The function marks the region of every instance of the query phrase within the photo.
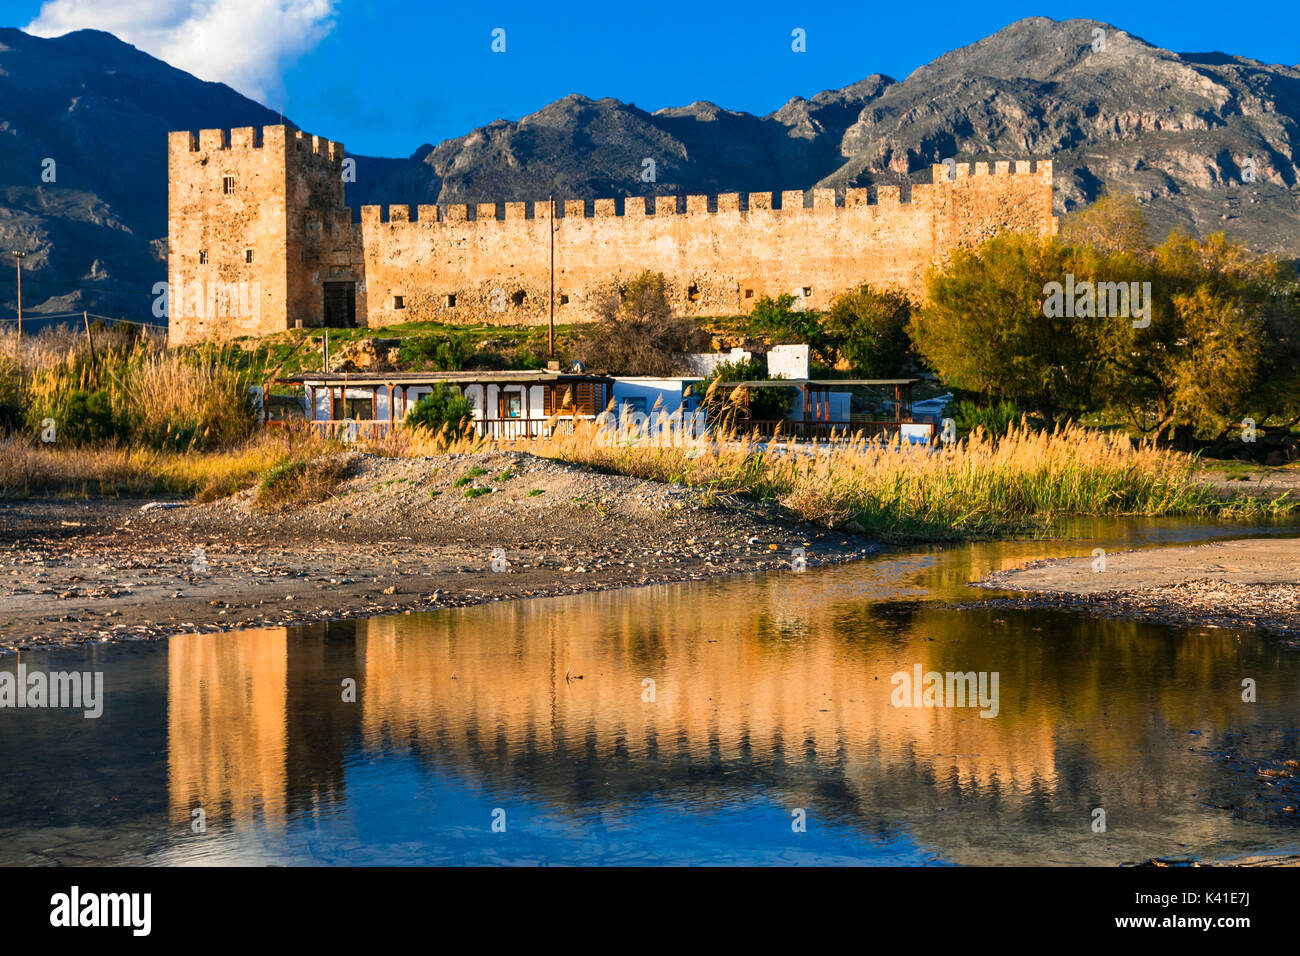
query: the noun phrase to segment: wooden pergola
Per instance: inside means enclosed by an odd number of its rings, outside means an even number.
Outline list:
[[[801,395],[802,418],[790,420],[750,420],[746,424],[762,433],[771,433],[779,426],[789,427],[799,437],[830,437],[833,432],[841,432],[846,438],[859,431],[869,436],[900,429],[902,425],[912,424],[912,389],[917,379],[845,379],[774,379],[719,383],[719,389],[743,389],[742,396],[747,407],[749,398],[749,390],[759,388],[794,388]],[[894,414],[892,418],[875,420],[832,420],[831,394],[835,390],[855,387],[892,389]]]

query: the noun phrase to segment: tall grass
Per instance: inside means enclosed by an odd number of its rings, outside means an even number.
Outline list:
[[[8,426],[23,428],[31,435],[53,435],[55,443],[70,445],[112,440],[152,449],[201,450],[231,446],[248,439],[255,423],[255,410],[250,400],[247,376],[230,353],[216,348],[183,351],[167,349],[160,338],[137,334],[127,327],[98,328],[93,348],[87,338],[59,328],[23,338],[21,353],[11,332],[0,344],[0,403],[6,403]]]
[[[252,432],[256,413],[249,396],[248,382],[242,372],[221,353],[209,356],[187,356],[174,351],[149,351],[132,358],[125,369],[126,388],[122,403],[136,442],[147,446],[163,448],[221,448],[240,442]]]
[[[340,450],[338,445],[300,436],[261,434],[240,444],[216,451],[190,451],[162,450],[105,443],[70,446],[49,445],[23,435],[0,442],[0,497],[22,497],[46,495],[173,495],[213,500],[253,486],[269,471],[284,461],[309,459]]]
[[[602,439],[594,426],[578,425],[572,433],[543,441],[515,442],[509,447],[588,466],[601,471],[697,487],[709,495],[736,494],[779,504],[799,519],[835,526],[845,525],[890,542],[955,540],[1045,531],[1058,519],[1076,516],[1201,516],[1242,517],[1294,513],[1297,501],[1286,496],[1267,502],[1244,496],[1226,498],[1196,478],[1194,457],[1146,444],[1134,445],[1127,437],[1070,426],[1039,433],[1020,423],[996,440],[980,429],[967,439],[940,450],[860,439],[804,447],[805,453],[782,453],[744,437],[731,436],[698,446],[617,445]],[[424,435],[411,440],[407,453],[483,450],[491,444]]]

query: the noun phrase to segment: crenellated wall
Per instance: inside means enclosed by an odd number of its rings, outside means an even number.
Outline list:
[[[903,288],[920,297],[925,271],[958,246],[972,244],[1003,229],[1053,233],[1051,162],[1003,162],[934,166],[932,184],[783,192],[560,201],[538,202],[362,207],[358,224],[343,204],[342,145],[279,127],[266,127],[258,144],[253,130],[171,133],[172,196],[169,269],[191,269],[188,258],[207,242],[210,274],[220,277],[245,273],[266,278],[256,332],[322,324],[326,282],[355,283],[356,320],[359,325],[379,326],[412,321],[518,324],[546,322],[549,310],[553,242],[556,321],[565,323],[591,320],[599,297],[648,268],[665,274],[674,307],[683,315],[722,315],[748,312],[758,297],[790,292],[815,309],[862,282]],[[240,333],[228,323],[194,323],[173,314],[173,341]],[[223,196],[218,168],[238,169],[251,186],[247,196]],[[267,249],[266,269],[245,267],[235,254],[255,241]]]
[[[862,282],[900,286],[921,296],[925,270],[954,246],[976,242],[1002,229],[1052,232],[1050,162],[1026,163],[958,165],[950,182],[947,167],[936,166],[934,185],[913,185],[905,198],[899,186],[848,189],[841,200],[831,189],[770,193],[700,195],[556,202],[555,229],[556,321],[589,321],[598,296],[648,268],[665,273],[675,307],[683,314],[720,315],[746,312],[761,295],[801,294],[809,308],[822,308],[840,293]],[[371,325],[417,320],[523,323],[545,321],[549,310],[551,208],[543,202],[417,207],[413,217],[409,206],[361,208],[361,226]]]

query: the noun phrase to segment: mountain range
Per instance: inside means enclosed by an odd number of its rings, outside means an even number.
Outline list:
[[[1068,212],[1106,190],[1134,193],[1143,202],[1157,238],[1176,225],[1202,234],[1220,229],[1262,251],[1300,258],[1300,69],[1222,53],[1173,53],[1098,21],[1029,18],[926,64],[901,81],[875,73],[849,86],[790,101],[764,117],[703,102],[649,112],[616,99],[570,95],[516,121],[499,120],[439,144],[423,144],[408,158],[357,157],[357,183],[349,185],[349,204],[477,202],[772,190],[926,181],[932,162],[1050,157],[1054,161],[1057,212]],[[293,122],[221,84],[202,81],[100,31],[80,31],[48,40],[0,28],[0,250],[25,249],[24,311],[50,314],[88,309],[152,321],[150,288],[165,277],[166,131]],[[0,274],[0,314],[13,315],[15,288],[8,255]],[[643,181],[647,158],[654,161],[654,182]]]

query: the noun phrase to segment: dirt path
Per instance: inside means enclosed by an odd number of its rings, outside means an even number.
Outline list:
[[[1300,539],[1257,538],[1189,547],[1152,549],[1035,562],[1023,568],[995,573],[978,582],[979,587],[1029,593],[1027,597],[996,600],[992,603],[1016,606],[1076,606],[1104,615],[1176,624],[1260,628],[1281,634],[1300,635]]]
[[[1294,497],[1300,497],[1300,462],[1279,466],[1247,465],[1242,463],[1224,462],[1207,462],[1200,474],[1200,478],[1224,492],[1245,494],[1265,498],[1272,498],[1285,492]]]
[[[157,638],[171,634],[363,616],[702,578],[716,575],[792,568],[803,548],[808,566],[860,557],[876,549],[862,539],[793,522],[772,508],[738,500],[706,502],[688,488],[607,475],[520,453],[414,459],[359,458],[350,477],[326,501],[263,513],[254,508],[251,492],[202,506],[109,499],[52,499],[0,502],[0,650],[66,643]]]

